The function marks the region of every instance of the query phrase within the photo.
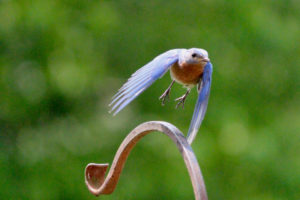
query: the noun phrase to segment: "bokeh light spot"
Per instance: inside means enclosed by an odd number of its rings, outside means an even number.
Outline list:
[[[247,129],[240,123],[229,123],[231,124],[226,124],[222,131],[221,132],[219,138],[218,137],[220,147],[223,151],[225,153],[231,155],[237,155],[243,153],[247,146],[249,141],[249,135]]]

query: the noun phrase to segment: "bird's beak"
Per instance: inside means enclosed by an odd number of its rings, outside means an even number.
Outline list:
[[[210,59],[208,58],[203,58],[202,60],[206,62],[210,62]]]

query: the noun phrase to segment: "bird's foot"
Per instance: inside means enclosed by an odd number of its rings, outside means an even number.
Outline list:
[[[182,108],[184,108],[184,105],[187,95],[184,95],[180,97],[174,100],[179,102],[177,104],[176,106],[176,110],[181,104]]]
[[[184,104],[187,97],[190,92],[190,88],[184,95],[174,100],[179,102],[177,103],[176,108],[177,109],[181,104],[182,108],[184,108]]]
[[[160,99],[162,101],[162,105],[164,105],[166,100],[166,98],[169,102],[169,97],[171,89],[175,81],[173,80],[167,89],[159,98],[159,101]]]
[[[160,99],[162,101],[162,105],[165,105],[165,101],[168,100],[169,102],[169,97],[171,88],[169,88],[159,97],[159,101]]]

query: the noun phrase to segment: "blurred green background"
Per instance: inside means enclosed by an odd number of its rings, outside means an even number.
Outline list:
[[[176,110],[174,99],[186,92],[179,84],[172,89],[171,102],[162,107],[158,98],[171,82],[169,74],[158,81],[118,115],[114,117],[108,113],[108,104],[112,96],[133,72],[159,54],[169,49],[197,47],[207,49],[214,66],[212,89],[207,114],[196,140],[192,145],[202,169],[210,199],[299,199],[300,195],[300,111],[300,4],[298,0],[266,1],[175,1],[153,0],[86,1],[72,0],[23,1],[1,0],[0,5],[0,179],[0,199],[96,199],[88,191],[84,183],[84,167],[91,162],[104,163],[111,162],[118,147],[127,134],[140,123],[151,120],[163,120],[172,123],[185,133],[188,129],[197,95],[195,89],[187,100],[185,109]],[[129,158],[115,192],[99,199],[193,199],[192,188],[186,168],[178,150],[168,137],[158,132],[147,136],[136,146]]]

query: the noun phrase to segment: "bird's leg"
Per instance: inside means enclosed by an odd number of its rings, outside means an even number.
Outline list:
[[[173,80],[167,89],[159,98],[162,102],[162,106],[163,105],[165,104],[165,100],[168,99],[169,101],[169,96],[171,88],[173,85],[175,81]]]
[[[181,104],[183,109],[184,107],[184,105],[186,98],[190,92],[191,90],[192,89],[188,89],[186,93],[182,96],[176,99],[175,100],[175,101],[179,101],[176,106],[176,110]]]

